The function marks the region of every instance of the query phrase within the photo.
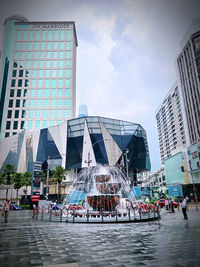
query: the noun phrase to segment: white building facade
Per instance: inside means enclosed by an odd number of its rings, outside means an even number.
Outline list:
[[[181,52],[177,59],[177,63],[179,78],[180,85],[182,92],[184,103],[184,105],[187,121],[189,137],[189,141],[188,146],[194,144],[200,140],[200,78],[200,18],[196,18],[192,23],[185,35],[181,43]]]
[[[183,149],[186,145],[186,137],[185,132],[184,117],[183,115],[179,89],[177,83],[175,83],[170,90],[162,102],[157,111],[156,114],[157,127],[158,131],[159,143],[161,159],[163,165],[165,160]]]
[[[0,105],[0,139],[10,136],[15,134],[23,129],[34,130],[45,128],[61,124],[65,120],[71,119],[76,117],[76,55],[77,41],[75,23],[70,21],[58,22],[29,22],[26,18],[14,16],[5,20],[4,25],[3,44],[1,54],[0,77]]]

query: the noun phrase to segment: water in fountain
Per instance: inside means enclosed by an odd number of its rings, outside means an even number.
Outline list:
[[[122,170],[118,167],[114,166],[102,165],[98,164],[96,167],[83,168],[78,175],[77,179],[72,185],[70,189],[70,203],[79,203],[83,200],[85,208],[89,208],[95,211],[105,210],[106,211],[112,211],[121,206],[123,202],[122,200],[130,197],[131,195],[130,181],[126,177]]]

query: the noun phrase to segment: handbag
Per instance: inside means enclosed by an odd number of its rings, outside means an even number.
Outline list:
[[[2,210],[2,216],[6,215],[5,214],[4,210],[3,212]]]

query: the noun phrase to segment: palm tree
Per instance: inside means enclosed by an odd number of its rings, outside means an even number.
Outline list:
[[[17,203],[18,201],[18,191],[23,185],[23,174],[21,173],[15,173],[13,180],[14,184],[14,189],[18,190],[17,191]]]
[[[32,182],[32,173],[30,172],[26,172],[24,173],[23,174],[23,185],[26,186],[25,193],[25,203],[26,205],[27,195],[27,186],[31,186]]]
[[[52,177],[54,181],[58,183],[58,198],[59,202],[61,198],[61,191],[60,189],[62,180],[66,179],[65,178],[66,170],[61,166],[56,166],[53,171],[52,173]]]
[[[13,178],[16,172],[15,167],[14,165],[10,164],[6,164],[1,175],[2,179],[1,177],[2,184],[3,183],[7,185],[11,185],[13,182]],[[8,187],[6,190],[6,200],[8,196]]]

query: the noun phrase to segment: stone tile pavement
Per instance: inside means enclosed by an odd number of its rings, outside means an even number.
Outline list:
[[[96,266],[154,266],[188,266],[192,267],[199,266],[200,258],[199,247],[200,249],[200,207],[197,212],[195,207],[191,207],[188,213],[189,220],[184,220],[181,211],[176,211],[174,215],[161,210],[161,221],[133,224],[98,224],[94,225],[80,224],[74,224],[36,220],[31,218],[31,211],[12,211],[6,224],[1,216],[0,220],[0,266],[4,267],[42,266],[55,267]]]

